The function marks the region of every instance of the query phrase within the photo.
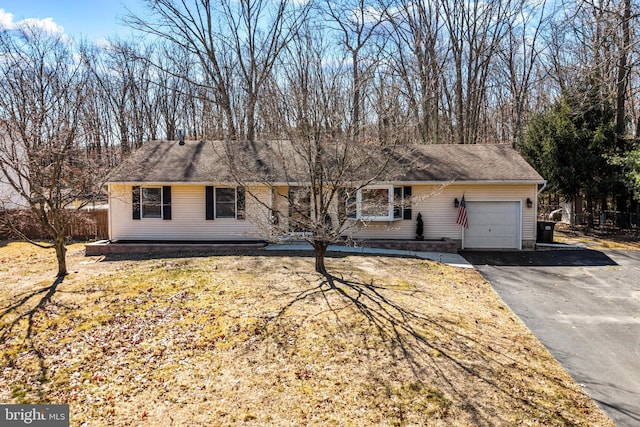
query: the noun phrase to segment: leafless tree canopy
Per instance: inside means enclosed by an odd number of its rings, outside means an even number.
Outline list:
[[[86,143],[111,165],[148,139],[175,138],[180,128],[191,138],[253,140],[285,138],[285,131],[272,117],[279,98],[286,97],[308,103],[307,80],[330,73],[332,81],[324,84],[322,96],[333,99],[337,107],[325,115],[325,124],[360,141],[380,140],[401,128],[404,143],[509,143],[517,147],[529,118],[549,105],[563,91],[571,87],[579,77],[589,76],[598,80],[603,94],[616,105],[618,133],[630,136],[638,134],[636,27],[637,5],[630,0],[591,2],[568,0],[562,2],[503,0],[487,2],[378,0],[318,1],[270,0],[142,0],[146,7],[140,16],[131,15],[125,20],[142,35],[134,40],[115,40],[95,46],[65,41],[67,49],[80,60],[87,79],[82,112],[90,123]],[[6,35],[16,30],[3,30]]]
[[[86,120],[83,109],[90,94],[89,77],[85,69],[78,64],[64,39],[33,27],[24,27],[14,31],[0,33],[0,95],[0,180],[12,190],[8,196],[0,199],[4,219],[12,226],[11,210],[26,208],[50,235],[58,257],[58,276],[66,275],[64,239],[66,229],[73,211],[66,209],[78,201],[85,203],[93,197],[97,180],[101,174],[101,163],[93,155],[91,145],[85,145],[85,136],[92,125],[90,120]]]
[[[148,139],[175,138],[180,128],[191,138],[251,140],[276,139],[288,136],[272,117],[278,98],[287,97],[304,102],[313,64],[321,75],[330,72],[332,81],[324,85],[322,96],[333,99],[338,108],[327,114],[325,124],[360,141],[380,140],[401,128],[404,142],[433,143],[507,143],[517,146],[529,118],[549,105],[564,90],[570,88],[578,76],[592,76],[600,81],[603,94],[617,106],[619,134],[635,135],[639,117],[637,103],[636,5],[628,0],[595,3],[569,0],[562,2],[503,0],[488,2],[413,2],[401,0],[365,0],[304,2],[289,0],[214,1],[206,0],[144,0],[145,10],[140,16],[130,15],[126,21],[142,35],[135,40],[115,40],[95,46],[68,43],[67,48],[82,59],[88,92],[82,111],[94,121],[88,138],[93,149],[112,163]],[[334,111],[345,114],[338,119]]]
[[[617,141],[625,141],[640,135],[640,106],[638,102],[638,5],[633,0],[565,0],[560,2],[512,0],[479,1],[331,0],[141,0],[146,9],[139,15],[129,14],[125,21],[140,32],[134,40],[118,40],[92,45],[33,28],[0,29],[2,164],[5,184],[18,189],[24,203],[42,214],[66,205],[90,189],[92,181],[78,173],[113,166],[148,139],[176,139],[179,131],[190,139],[224,139],[235,141],[287,140],[301,143],[300,149],[310,150],[328,141],[387,145],[460,143],[467,144],[502,143],[520,147],[529,119],[548,108],[564,92],[572,89],[578,81],[596,81],[601,99],[615,106]]]

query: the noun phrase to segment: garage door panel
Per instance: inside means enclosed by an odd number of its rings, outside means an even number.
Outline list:
[[[489,249],[508,248],[519,249],[520,229],[520,202],[467,202],[468,219],[469,227],[464,230],[464,244],[465,248],[485,248]]]

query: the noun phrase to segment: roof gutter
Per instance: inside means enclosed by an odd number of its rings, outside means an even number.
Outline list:
[[[537,195],[539,195],[543,192],[547,185],[547,181],[545,180],[542,184],[541,188],[538,190]]]
[[[532,184],[543,185],[539,192],[543,191],[547,185],[547,181],[543,180],[493,180],[445,181],[414,181],[392,180],[382,180],[372,182],[372,184],[379,185],[390,184],[401,185],[472,185],[493,184],[528,185]],[[214,184],[221,185],[237,185],[237,182],[229,181],[212,181],[202,182],[196,181],[192,182],[186,181],[109,181],[103,185],[210,185]],[[300,181],[293,181],[288,183],[283,181],[275,181],[268,184],[275,186],[300,185],[309,185],[309,183]],[[264,185],[264,182],[247,182],[246,185]],[[343,184],[348,185],[348,181]]]

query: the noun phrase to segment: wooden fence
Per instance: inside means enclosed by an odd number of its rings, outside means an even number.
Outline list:
[[[108,238],[108,210],[104,209],[87,209],[89,210],[74,211],[70,219],[69,225],[66,231],[67,238],[74,240],[99,240]],[[46,239],[51,238],[42,227],[32,216],[29,211],[10,211],[8,212],[0,212],[0,239],[16,238],[17,237],[5,224],[6,216],[10,214],[12,223],[25,235],[31,239]]]

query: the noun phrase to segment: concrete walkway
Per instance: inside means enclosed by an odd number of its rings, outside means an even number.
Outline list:
[[[359,247],[352,247],[336,245],[330,245],[327,252],[335,252],[361,254],[382,255],[395,255],[412,257],[440,262],[451,266],[463,268],[474,268],[468,261],[458,254],[438,252],[431,252],[411,251],[392,249],[371,248]],[[314,251],[313,247],[309,244],[271,244],[265,248],[265,250],[300,251]]]

